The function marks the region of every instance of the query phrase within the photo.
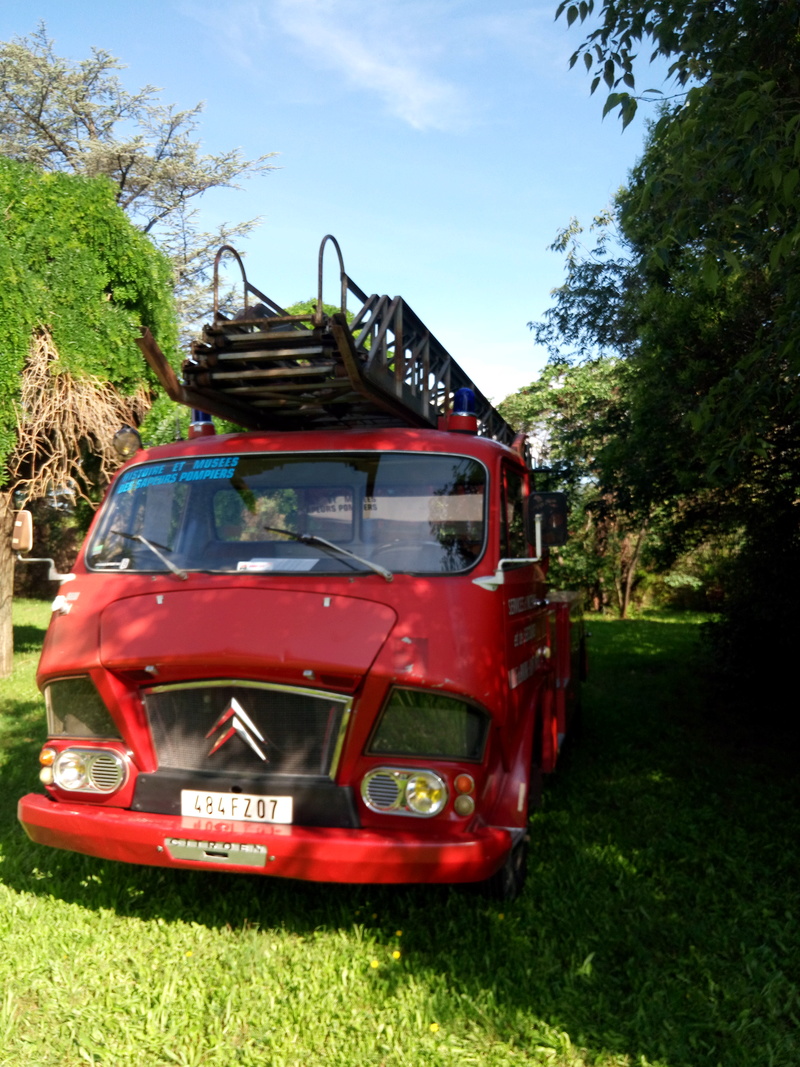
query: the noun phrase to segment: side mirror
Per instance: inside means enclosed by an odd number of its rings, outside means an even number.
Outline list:
[[[31,512],[24,510],[15,512],[11,543],[12,550],[17,553],[26,553],[30,551],[33,545],[33,522]],[[73,579],[74,575],[58,574],[53,559],[25,557],[18,554],[17,558],[19,563],[34,563],[47,562],[49,565],[48,580],[61,582]]]
[[[31,511],[22,510],[15,513],[13,526],[11,546],[13,551],[20,553],[26,553],[30,551],[33,545],[33,523]]]
[[[565,494],[560,492],[534,493],[529,494],[526,506],[526,535],[529,542],[535,546],[537,556],[541,558],[549,548],[565,544],[567,539],[567,499]]]

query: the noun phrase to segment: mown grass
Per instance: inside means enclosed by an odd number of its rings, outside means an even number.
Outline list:
[[[726,725],[723,709],[711,715],[695,661],[698,620],[666,616],[621,622],[591,621],[592,676],[586,687],[584,730],[545,792],[544,808],[532,821],[533,849],[528,885],[520,901],[503,908],[449,888],[321,886],[229,875],[170,872],[105,863],[32,845],[15,824],[15,799],[38,783],[36,756],[44,732],[42,708],[32,679],[46,607],[18,604],[18,672],[0,686],[0,1065],[299,1065],[481,1065],[548,1064],[560,1067],[794,1067],[800,1061],[796,891],[797,792],[788,755],[763,745],[753,752]],[[768,733],[769,709],[757,709],[753,732]]]

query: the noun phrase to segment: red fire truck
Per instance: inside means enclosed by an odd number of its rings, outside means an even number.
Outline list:
[[[530,808],[538,799],[542,773],[552,772],[577,699],[583,637],[576,595],[547,593],[547,555],[566,533],[563,498],[535,491],[523,444],[402,299],[367,295],[345,274],[338,244],[328,236],[320,249],[318,303],[309,315],[289,315],[243,277],[244,309],[232,318],[216,310],[178,379],[148,333],[141,340],[142,351],[171,397],[195,409],[191,439],[146,449],[137,444],[120,470],[55,601],[37,676],[47,708],[48,738],[40,756],[43,793],[22,797],[18,816],[33,841],[90,855],[143,864],[335,882],[479,882],[500,898],[516,896],[524,878]],[[339,255],[342,310],[326,315],[322,302],[322,258],[327,245]],[[215,435],[212,414],[249,429]],[[18,547],[29,549],[24,515],[20,516]],[[353,317],[345,311],[349,293],[362,305]]]

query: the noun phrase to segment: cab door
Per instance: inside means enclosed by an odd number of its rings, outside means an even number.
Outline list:
[[[502,590],[504,603],[505,649],[509,692],[513,694],[512,704],[522,706],[529,702],[530,684],[535,675],[542,648],[547,646],[547,629],[544,611],[545,576],[539,564],[533,560],[531,548],[525,536],[524,510],[525,480],[522,473],[506,465],[502,473],[502,497],[500,543],[501,559],[505,560]]]
[[[543,721],[549,707],[549,643],[545,594],[545,575],[539,563],[535,561],[525,535],[524,502],[526,494],[525,474],[506,464],[502,469],[500,549],[502,560],[515,561],[503,563],[503,584],[499,587],[502,592],[508,717],[506,729],[506,744],[513,779],[513,810],[507,813],[522,825],[526,825],[531,791],[536,785],[530,781],[532,760],[541,765],[545,728]]]

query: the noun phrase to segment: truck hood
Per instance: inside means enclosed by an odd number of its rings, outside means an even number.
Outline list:
[[[146,594],[117,600],[103,610],[100,620],[100,661],[107,669],[120,671],[156,668],[158,675],[178,672],[204,676],[258,677],[270,666],[282,674],[296,674],[311,679],[324,675],[365,675],[398,619],[392,607],[355,597],[280,589],[252,589],[237,587],[218,588]]]

